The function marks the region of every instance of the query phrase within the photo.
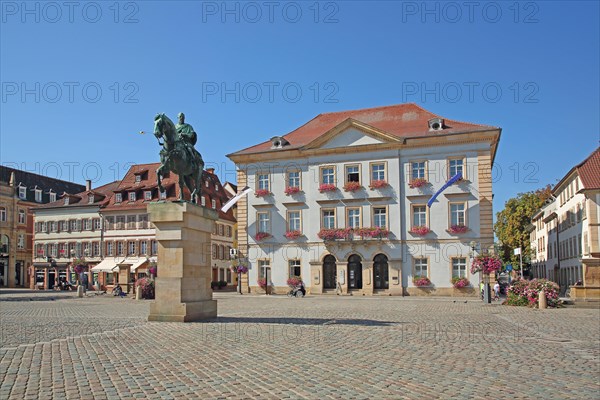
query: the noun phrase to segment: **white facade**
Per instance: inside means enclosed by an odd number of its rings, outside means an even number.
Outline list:
[[[440,139],[436,145],[427,138],[415,140],[408,146],[401,146],[385,137],[352,126],[305,150],[285,152],[256,156],[230,155],[238,169],[238,185],[249,185],[254,191],[240,207],[239,213],[246,212],[247,223],[240,230],[240,241],[247,240],[246,257],[249,265],[248,286],[257,291],[257,281],[264,276],[267,266],[270,280],[276,291],[286,291],[286,280],[299,272],[306,285],[315,293],[326,293],[332,290],[359,293],[419,294],[413,282],[415,275],[428,277],[436,294],[452,294],[452,277],[467,277],[474,287],[479,283],[480,275],[470,276],[471,256],[492,249],[491,218],[490,140],[482,140],[470,134],[460,140]],[[362,238],[355,233],[351,239],[325,241],[317,235],[322,228],[374,228],[378,226],[390,231],[387,238]],[[465,179],[450,186],[439,195],[430,208],[426,203],[459,168]],[[481,199],[490,196],[485,205],[488,224],[483,235],[480,224],[482,212]],[[430,232],[423,236],[409,232],[416,223],[429,227]],[[415,177],[422,177],[430,183],[420,188],[411,188],[409,184]],[[362,187],[354,192],[344,191],[344,185],[350,181],[358,181]],[[372,181],[383,179],[389,184],[386,188],[371,189]],[[285,233],[298,227],[302,235],[296,239],[287,239]],[[338,190],[321,193],[318,186],[333,183]],[[286,195],[285,189],[299,184],[300,193]],[[451,225],[466,225],[466,232],[451,232]],[[271,236],[256,239],[258,232],[265,232]],[[333,261],[335,257],[335,267],[325,265]]]

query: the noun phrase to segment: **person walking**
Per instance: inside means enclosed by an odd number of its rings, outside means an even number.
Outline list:
[[[484,283],[485,282],[481,281],[479,286],[480,288],[480,292],[482,300],[484,299]]]
[[[498,300],[500,299],[499,295],[500,289],[500,285],[498,281],[497,280],[494,286],[494,294],[495,292],[494,300]]]

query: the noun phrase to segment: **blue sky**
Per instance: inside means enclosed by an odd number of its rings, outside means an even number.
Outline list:
[[[2,164],[79,182],[89,177],[96,186],[121,178],[131,163],[157,162],[159,148],[152,132],[154,114],[164,112],[173,118],[182,110],[199,135],[198,147],[208,165],[215,167],[222,180],[235,180],[234,166],[224,155],[287,132],[323,112],[414,102],[435,113],[451,119],[501,126],[503,131],[496,163],[494,211],[500,211],[508,197],[555,182],[599,145],[600,133],[600,38],[598,2],[478,2],[470,8],[463,2],[233,2],[167,1],[75,2],[70,7],[61,2],[1,2],[0,77],[2,84],[0,119],[0,160]]]

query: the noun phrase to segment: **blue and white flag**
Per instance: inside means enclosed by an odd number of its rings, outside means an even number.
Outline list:
[[[428,207],[430,207],[438,196],[440,194],[447,188],[454,183],[459,180],[462,179],[462,174],[463,173],[459,172],[448,180],[429,200],[427,204]]]

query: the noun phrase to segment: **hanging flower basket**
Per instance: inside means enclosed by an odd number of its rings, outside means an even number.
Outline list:
[[[294,240],[299,238],[303,234],[298,230],[294,230],[292,231],[288,231],[285,233],[285,237],[290,240]]]
[[[496,272],[500,270],[502,266],[502,261],[498,257],[494,256],[478,256],[473,259],[471,266],[471,273],[473,274],[481,271],[485,274],[491,274]]]
[[[256,232],[255,239],[257,241],[261,241],[267,238],[271,237],[271,234],[267,232],[258,232],[257,234]]]
[[[155,265],[150,265],[148,269],[149,274],[155,277],[157,274],[157,266]]]
[[[337,190],[337,187],[333,184],[321,184],[319,187],[318,191],[322,193],[327,192],[333,192]]]
[[[239,274],[247,273],[248,272],[248,268],[245,266],[244,265],[240,265],[234,270]]]
[[[413,226],[410,231],[412,233],[420,236],[424,236],[428,234],[430,231],[430,229],[426,226]]]
[[[465,225],[453,225],[449,228],[449,232],[455,234],[461,234],[465,233],[470,229]]]
[[[409,183],[410,188],[420,188],[428,184],[429,183],[426,179],[422,178],[413,178]]]
[[[387,187],[390,185],[384,180],[373,180],[369,186],[369,187],[371,190],[382,189]]]
[[[290,195],[296,194],[300,192],[300,188],[298,187],[287,187],[284,192],[285,192],[285,194],[289,196]]]
[[[470,285],[470,281],[467,278],[463,277],[456,277],[452,278],[452,283],[454,287],[458,289],[467,287]]]
[[[265,189],[258,189],[257,191],[256,189],[255,196],[258,197],[262,197],[267,196],[271,194],[269,190]]]
[[[415,276],[413,279],[413,284],[418,287],[424,287],[431,286],[431,282],[429,278],[427,277]]]
[[[344,185],[343,189],[347,192],[354,192],[360,190],[362,187],[360,183],[352,181],[353,182],[348,182]]]
[[[84,265],[78,264],[80,265],[75,265],[74,270],[75,273],[79,275],[80,274],[84,272],[86,267],[88,266]]]

